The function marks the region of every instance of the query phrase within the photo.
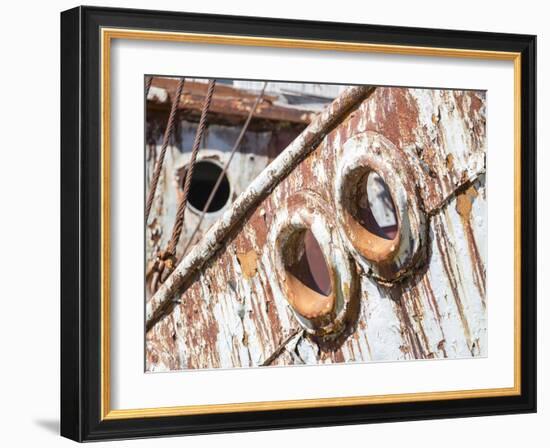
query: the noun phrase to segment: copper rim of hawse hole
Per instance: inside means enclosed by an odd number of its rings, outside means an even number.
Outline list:
[[[381,281],[394,282],[409,274],[418,263],[424,251],[426,235],[426,217],[421,207],[418,195],[415,172],[407,155],[386,138],[377,133],[368,131],[354,136],[345,142],[337,168],[337,175],[335,185],[336,211],[339,231],[349,251],[368,274]],[[368,177],[375,172],[381,179],[390,197],[396,222],[391,234],[381,235],[364,223],[358,213],[359,190],[364,187]]]
[[[343,329],[350,302],[355,294],[356,274],[355,265],[345,250],[337,231],[335,223],[329,218],[334,215],[329,205],[314,192],[303,191],[294,196],[293,201],[277,213],[270,235],[275,274],[272,278],[272,290],[288,302],[301,326],[309,333],[319,336],[338,333]],[[304,258],[310,258],[306,267]]]

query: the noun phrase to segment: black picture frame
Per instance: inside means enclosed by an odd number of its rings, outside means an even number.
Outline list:
[[[81,441],[304,427],[536,412],[536,273],[537,269],[536,196],[536,36],[526,35],[290,20],[92,7],[78,7],[61,13],[61,435],[77,441]],[[101,420],[101,265],[100,242],[101,225],[100,144],[100,31],[102,27],[158,30],[167,31],[296,39],[375,43],[409,46],[470,49],[521,53],[521,362],[521,394],[512,396],[382,404],[159,417]]]

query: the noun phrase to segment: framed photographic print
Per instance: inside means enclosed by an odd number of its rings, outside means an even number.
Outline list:
[[[536,259],[535,36],[101,8],[81,7],[61,13],[62,327],[61,434],[78,441],[530,412],[536,411]]]

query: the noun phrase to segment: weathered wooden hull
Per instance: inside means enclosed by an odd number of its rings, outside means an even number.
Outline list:
[[[291,170],[269,195],[250,208],[238,227],[178,295],[178,304],[146,333],[146,370],[153,371],[205,368],[255,367],[263,364],[280,365],[410,360],[433,358],[463,358],[487,355],[486,248],[486,215],[485,162],[486,146],[485,123],[485,96],[484,92],[431,90],[380,87],[337,125],[305,159]],[[396,168],[394,180],[386,179],[389,186],[404,189],[404,213],[408,213],[409,244],[398,248],[402,253],[397,269],[379,269],[354,250],[352,230],[347,229],[341,218],[341,201],[346,195],[340,169],[348,154],[363,143],[377,145],[378,141],[391,146],[393,152],[380,150],[378,163]],[[283,222],[296,220],[296,210],[309,208],[319,222],[319,239],[326,247],[333,265],[339,269],[335,277],[347,313],[334,336],[305,327],[285,296],[285,272],[276,259],[277,230]]]

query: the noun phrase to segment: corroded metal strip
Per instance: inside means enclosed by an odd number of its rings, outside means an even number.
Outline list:
[[[220,247],[233,228],[247,213],[250,209],[262,199],[302,160],[313,150],[332,129],[340,123],[351,110],[363,101],[375,90],[371,86],[359,86],[347,89],[328,107],[312,121],[310,125],[268,166],[236,200],[231,207],[213,227],[208,231],[199,244],[191,250],[147,304],[146,313],[146,327],[147,331],[163,316],[173,309],[173,295],[191,278],[192,274],[204,264]]]
[[[231,121],[235,124],[247,116],[249,110],[254,103],[256,94],[222,84],[217,86],[216,93],[210,109],[209,122],[214,123],[218,120]],[[291,107],[286,107],[282,104],[272,104],[278,99],[274,96],[266,95],[265,100],[258,105],[256,112],[257,119],[276,121],[282,121],[299,124],[309,124],[314,117],[315,113]],[[206,92],[205,83],[188,81],[181,97],[179,108],[182,115],[194,121],[198,121],[202,107],[202,103]],[[168,99],[175,95],[177,81],[173,79],[159,77],[154,79],[148,98],[149,102],[148,107],[152,110],[166,110],[169,106]]]

